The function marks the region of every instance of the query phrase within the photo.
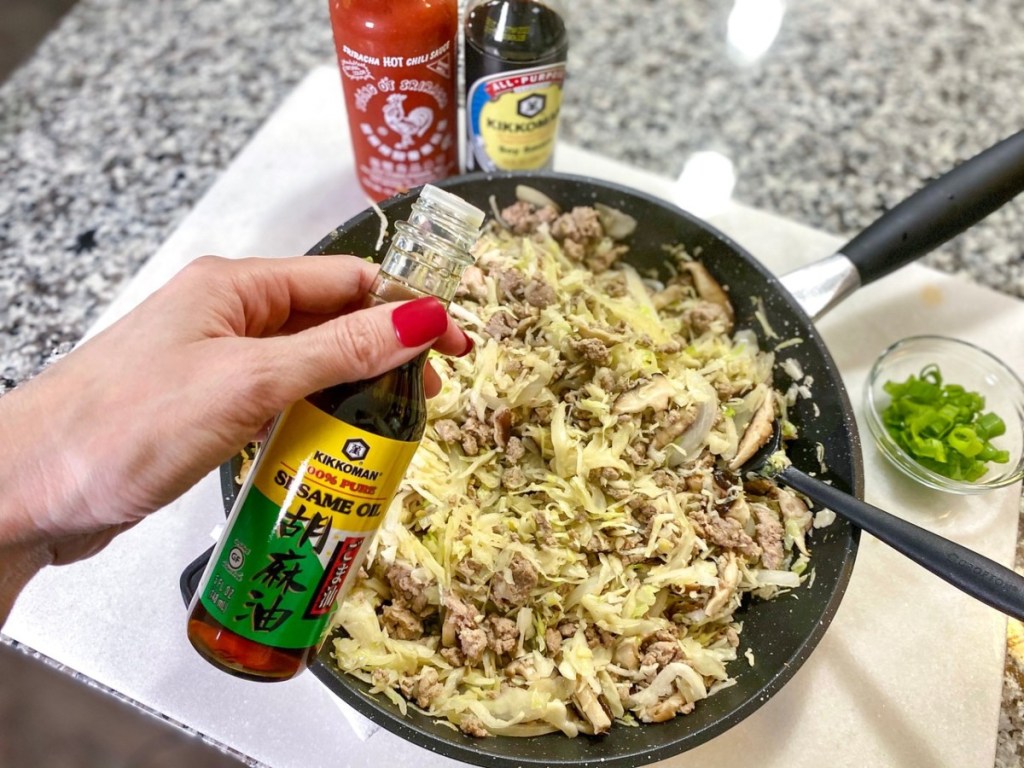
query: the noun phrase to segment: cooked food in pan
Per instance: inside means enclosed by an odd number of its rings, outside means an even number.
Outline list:
[[[671,275],[642,275],[622,260],[627,248],[617,240],[639,224],[606,207],[564,211],[529,192],[498,216],[479,241],[455,310],[477,343],[471,356],[432,361],[444,381],[441,394],[431,401],[428,431],[357,583],[336,615],[333,657],[341,670],[365,680],[403,710],[412,705],[474,736],[603,733],[613,726],[665,721],[692,711],[702,699],[733,683],[725,664],[744,656],[754,665],[758,648],[746,648],[735,612],[744,600],[784,599],[812,574],[806,538],[813,518],[803,499],[761,477],[744,477],[741,466],[766,439],[776,419],[792,434],[785,412],[799,388],[784,395],[773,386],[774,350],[763,349],[750,329],[735,329],[729,296],[693,254],[671,244],[675,268]]]

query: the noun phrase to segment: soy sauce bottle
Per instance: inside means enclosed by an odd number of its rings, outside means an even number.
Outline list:
[[[306,668],[318,649],[337,601],[348,591],[423,434],[427,416],[422,377],[427,351],[416,359],[375,378],[324,389],[290,406],[278,419],[257,456],[190,606],[187,633],[195,649],[215,666],[240,678],[265,681],[290,679]],[[473,262],[469,254],[484,214],[456,196],[428,185],[424,187],[407,222],[397,222],[397,230],[367,301],[369,305],[433,295],[447,304],[454,294],[466,266]]]
[[[466,126],[467,138],[465,157],[466,171],[525,170],[548,169],[552,166],[566,67],[568,44],[564,7],[560,0],[469,0],[465,23]]]

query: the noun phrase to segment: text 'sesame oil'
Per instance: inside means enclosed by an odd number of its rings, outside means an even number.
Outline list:
[[[466,170],[526,170],[549,169],[552,164],[566,70],[568,43],[564,11],[559,0],[471,0],[467,7],[465,26],[466,121],[467,135],[465,158]]]
[[[290,406],[279,418],[255,460],[189,609],[188,636],[196,650],[214,665],[237,676],[257,680],[285,680],[306,669],[323,638],[337,601],[344,597],[363,561],[369,541],[380,525],[423,434],[427,414],[421,378],[427,352],[416,359],[375,378],[322,390]],[[469,254],[484,213],[445,191],[429,186],[424,188],[408,220],[399,224],[368,300],[372,304],[434,295],[446,303],[452,298],[465,268],[473,261]]]

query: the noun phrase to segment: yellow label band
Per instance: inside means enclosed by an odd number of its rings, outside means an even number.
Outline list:
[[[471,155],[470,166],[488,170],[521,170],[542,168],[550,165],[556,140],[565,69],[563,62],[553,65],[500,73],[481,78],[473,83],[467,95],[467,109],[468,151]]]
[[[378,527],[387,504],[395,492],[418,444],[384,438],[353,427],[332,417],[305,401],[300,401],[286,411],[288,440],[272,440],[266,447],[267,454],[262,460],[253,484],[271,501],[290,512],[304,506],[308,512],[331,518],[333,527],[355,532],[371,531]]]

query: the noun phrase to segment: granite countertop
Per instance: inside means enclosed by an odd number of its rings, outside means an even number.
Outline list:
[[[572,0],[569,74],[560,136],[568,142],[658,173],[677,176],[692,153],[711,149],[731,159],[736,172],[735,199],[837,235],[850,236],[933,177],[1024,126],[1024,0],[981,0],[968,4],[928,0],[789,3],[774,42],[762,57],[744,59],[726,43],[731,8],[763,14],[782,0],[604,2]],[[265,119],[310,68],[334,58],[325,2],[283,3],[267,0],[168,0],[158,3],[130,3],[125,0],[81,0],[32,58],[0,87],[0,391],[19,384],[76,341],[201,196]],[[1021,198],[925,259],[927,264],[1024,299],[1024,205]],[[996,765],[1017,766],[1024,751],[1024,670],[1008,654]],[[763,33],[772,23],[762,16],[749,29]]]

